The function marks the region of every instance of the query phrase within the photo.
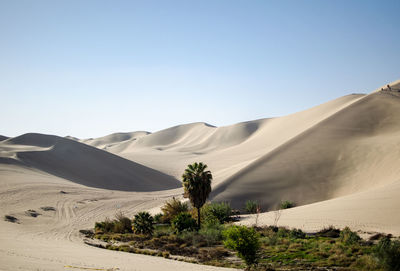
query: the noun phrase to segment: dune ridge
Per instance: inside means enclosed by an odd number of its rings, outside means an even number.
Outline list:
[[[365,96],[363,95],[348,95],[307,110],[283,117],[255,120],[222,127],[215,127],[200,123],[196,123],[178,126],[151,134],[134,141],[129,140],[113,146],[106,150],[125,158],[158,170],[179,179],[186,165],[192,162],[201,160],[208,164],[214,175],[214,186],[221,182],[272,150],[341,109]]]
[[[35,134],[31,133],[8,139],[0,143],[0,153],[3,157],[12,158],[17,162],[25,165],[71,181],[80,184],[92,187],[114,190],[135,191],[150,191],[170,189],[180,187],[180,183],[172,177],[147,167],[93,147],[68,139],[50,135]]]
[[[362,232],[382,232],[400,235],[400,167],[396,164],[400,157],[400,92],[374,91],[370,95],[358,94],[347,95],[312,108],[283,117],[255,120],[222,127],[215,127],[205,123],[195,123],[180,125],[150,134],[146,132],[118,133],[99,138],[82,140],[72,137],[63,138],[51,135],[31,134],[0,140],[0,215],[14,215],[21,223],[16,224],[0,220],[0,239],[4,247],[0,251],[0,264],[4,270],[65,270],[66,266],[84,269],[113,270],[151,269],[178,270],[225,270],[146,256],[99,249],[85,245],[78,230],[93,227],[94,223],[121,212],[130,217],[140,211],[159,212],[159,207],[168,199],[182,196],[182,187],[178,180],[187,164],[198,160],[206,163],[214,176],[211,199],[217,201],[229,201],[234,208],[242,209],[246,199],[257,200],[261,203],[263,212],[257,217],[258,226],[276,224],[280,226],[296,227],[308,231],[315,231],[331,225],[342,228],[346,226]],[[277,212],[273,211],[282,199],[294,201],[299,207],[280,211],[280,221],[275,221]],[[254,215],[245,215],[240,224],[254,225],[256,220]],[[26,211],[32,209],[41,212],[36,218],[26,215]],[[393,91],[400,87],[400,80],[390,84]],[[43,206],[55,207],[53,212],[42,211]]]
[[[281,200],[292,200],[301,205],[319,201],[363,191],[395,181],[400,177],[400,171],[396,166],[397,151],[393,147],[400,143],[397,139],[400,132],[400,98],[392,94],[376,93],[365,97],[345,108],[254,162],[215,188],[212,195],[215,200],[232,202],[237,208],[248,199],[257,199],[265,209],[276,208]]]

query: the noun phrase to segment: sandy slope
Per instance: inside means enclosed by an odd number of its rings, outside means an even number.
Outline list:
[[[180,187],[180,183],[172,177],[152,169],[112,154],[84,144],[68,139],[55,136],[38,134],[26,134],[21,136],[5,140],[0,142],[0,159],[8,163],[14,163],[35,168],[53,175],[58,176],[83,185],[94,187],[114,190],[135,191],[152,191],[170,189]]]
[[[277,223],[278,227],[282,225],[297,228],[301,228],[306,231],[311,232],[317,231],[324,227],[334,226],[341,228],[348,226],[354,230],[360,231],[361,234],[366,233],[382,232],[394,234],[396,236],[400,236],[400,227],[399,204],[400,182],[397,181],[392,183],[376,188],[370,190],[316,203],[280,211],[272,211],[260,214],[258,220],[258,225],[274,225],[277,215],[280,217]],[[256,215],[248,215],[239,223],[247,225],[254,225],[256,222]]]
[[[203,123],[196,123],[177,126],[151,134],[134,141],[128,140],[107,149],[108,151],[173,176],[179,179],[186,165],[195,161],[203,161],[207,163],[214,176],[214,185],[219,183],[257,159],[345,107],[363,97],[365,95],[349,95],[334,100],[308,110],[280,118],[256,120],[219,128]]]
[[[12,223],[0,220],[0,270],[167,270],[219,270],[215,268],[185,263],[155,257],[110,251],[89,246],[83,243],[83,239],[78,230],[93,227],[95,221],[102,220],[106,217],[113,217],[118,210],[129,216],[133,216],[137,211],[150,209],[160,205],[168,198],[182,194],[180,189],[170,190],[162,192],[121,192],[90,188],[41,172],[12,165],[0,165],[0,214],[2,218],[6,215],[12,215],[19,219],[20,224]],[[37,217],[31,217],[25,213],[31,208],[42,214]],[[45,211],[40,208],[46,206],[54,207],[56,211]]]
[[[103,250],[87,246],[79,235],[79,229],[93,227],[94,222],[112,216],[119,210],[130,216],[141,210],[155,210],[168,198],[183,194],[178,179],[188,163],[199,160],[207,163],[214,176],[212,198],[221,201],[230,201],[234,207],[242,207],[246,199],[258,199],[264,210],[272,209],[282,200],[291,200],[303,206],[283,211],[277,224],[313,230],[330,225],[370,231],[382,231],[400,235],[399,197],[400,187],[400,93],[375,91],[368,95],[348,95],[310,109],[284,117],[251,121],[224,127],[216,127],[203,123],[181,125],[150,134],[143,132],[113,134],[102,138],[83,140],[36,134],[28,134],[13,138],[0,138],[0,216],[13,215],[19,219],[20,225],[0,220],[0,267],[5,270],[70,270],[88,268],[130,270],[214,270],[214,268],[175,262],[164,259]],[[274,212],[260,214],[258,224],[274,224]],[[35,218],[25,214],[31,208],[42,214]],[[254,224],[255,216],[249,216],[241,223]],[[400,80],[390,84],[393,90],[400,89]],[[43,206],[54,206],[56,211],[42,211]]]
[[[232,202],[236,207],[241,207],[248,198],[257,199],[265,209],[275,207],[280,200],[292,200],[302,205],[366,190],[377,187],[399,180],[400,170],[398,166],[400,139],[400,96],[395,96],[385,93],[376,93],[365,97],[333,115],[262,157],[221,184],[214,190],[215,200]]]

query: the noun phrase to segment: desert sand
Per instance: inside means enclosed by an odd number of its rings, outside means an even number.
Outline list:
[[[156,211],[168,198],[182,196],[180,177],[187,164],[197,161],[205,162],[214,175],[212,200],[230,202],[233,207],[241,209],[247,199],[258,200],[264,213],[259,214],[257,225],[277,224],[312,231],[331,225],[339,227],[349,226],[355,230],[370,232],[384,232],[400,235],[399,194],[400,188],[400,93],[400,80],[390,84],[393,91],[373,91],[369,94],[351,94],[298,113],[282,117],[256,120],[218,128],[204,122],[181,125],[153,133],[145,132],[117,133],[99,138],[82,139],[30,133],[15,137],[0,136],[0,216],[11,215],[18,219],[18,224],[0,220],[0,268],[4,270],[215,270],[219,268],[191,264],[155,257],[104,250],[86,245],[78,230],[92,228],[95,222],[115,215],[119,210],[130,217],[140,210]],[[277,214],[274,210],[282,200],[294,201],[299,207],[281,211],[279,220],[274,222]],[[245,216],[241,223],[251,225],[256,223],[256,216]],[[40,215],[32,217],[27,210],[36,210]],[[47,206],[55,210],[42,210]]]

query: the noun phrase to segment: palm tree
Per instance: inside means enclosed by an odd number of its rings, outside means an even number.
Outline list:
[[[183,185],[185,192],[184,197],[189,198],[191,203],[193,207],[197,208],[198,215],[197,219],[199,230],[200,228],[200,209],[206,201],[211,191],[211,187],[212,175],[210,171],[204,171],[208,166],[200,162],[200,163],[195,162],[187,167],[182,177],[183,181]]]

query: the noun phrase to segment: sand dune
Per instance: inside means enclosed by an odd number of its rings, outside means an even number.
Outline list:
[[[151,134],[134,141],[127,141],[116,145],[106,150],[128,159],[158,170],[179,179],[186,165],[198,160],[207,163],[214,176],[214,185],[222,182],[257,159],[301,133],[350,104],[363,97],[363,95],[348,95],[304,111],[284,117],[271,119],[263,119],[231,125],[224,127],[215,127],[202,123],[196,123],[174,127]]]
[[[112,216],[119,210],[130,216],[141,210],[156,210],[168,199],[182,194],[181,184],[178,180],[187,164],[197,161],[205,162],[214,175],[212,199],[218,201],[229,201],[235,208],[242,208],[246,199],[259,200],[264,211],[274,209],[281,200],[291,200],[301,206],[281,212],[279,224],[313,231],[329,225],[341,227],[349,226],[356,230],[377,231],[400,234],[399,198],[400,186],[400,168],[397,163],[400,157],[400,92],[400,80],[390,84],[393,91],[373,91],[370,95],[355,94],[342,97],[307,110],[283,117],[250,121],[218,128],[205,123],[194,123],[177,126],[150,134],[146,132],[118,133],[99,138],[82,140],[75,138],[36,134],[27,134],[12,138],[0,137],[0,215],[13,215],[19,219],[20,225],[0,220],[0,239],[3,247],[0,251],[0,266],[6,270],[63,270],[67,267],[130,270],[134,267],[140,270],[216,270],[216,268],[181,263],[158,258],[97,249],[83,244],[79,229],[93,227],[94,222]],[[55,206],[55,211],[51,213],[44,212],[37,218],[27,217],[24,212],[29,209],[39,210],[43,206]],[[273,224],[274,212],[260,213],[259,225]],[[247,216],[241,223],[254,224],[255,216]]]
[[[130,217],[139,211],[150,209],[160,205],[166,200],[181,193],[179,189],[151,192],[127,192],[106,190],[86,187],[52,175],[19,166],[0,164],[0,214],[2,218],[6,215],[11,215],[19,219],[19,224],[7,222],[0,219],[0,270],[20,270],[107,270],[155,270],[176,271],[195,270],[193,271],[232,270],[179,262],[162,258],[107,250],[97,248],[86,245],[78,230],[92,228],[95,222],[103,220],[107,217],[112,218],[119,211]],[[25,212],[30,209],[36,210],[40,215],[36,217],[27,216]],[[54,207],[54,211],[45,211],[40,208],[44,206]]]
[[[257,199],[265,209],[274,208],[282,200],[292,200],[301,205],[359,192],[396,181],[400,176],[400,169],[397,165],[399,154],[397,147],[400,143],[400,97],[385,93],[376,93],[365,97],[350,105],[267,154],[225,181],[212,192],[215,200],[232,202],[236,207],[242,206],[247,199]]]
[[[141,131],[136,131],[138,132],[122,133],[114,133],[107,136],[102,137],[93,139],[93,138],[89,139],[79,140],[81,142],[98,148],[105,149],[111,147],[115,144],[123,142],[129,140],[133,141],[138,139],[139,138],[144,136],[150,134],[149,132]]]
[[[2,141],[8,139],[8,137],[1,135],[0,136],[0,141]]]
[[[115,190],[136,191],[150,191],[170,189],[180,187],[180,183],[173,178],[162,173],[112,154],[84,144],[68,139],[55,136],[36,134],[26,134],[21,136],[5,140],[0,143],[0,155],[6,158],[12,159],[16,162],[69,180],[76,183],[92,187]]]

